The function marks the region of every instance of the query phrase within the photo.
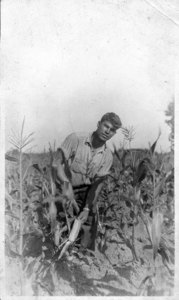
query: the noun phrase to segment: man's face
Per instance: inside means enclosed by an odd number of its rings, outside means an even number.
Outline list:
[[[110,139],[115,135],[116,131],[116,130],[111,123],[111,122],[108,121],[98,122],[98,127],[96,131],[97,134],[99,139],[104,142]]]

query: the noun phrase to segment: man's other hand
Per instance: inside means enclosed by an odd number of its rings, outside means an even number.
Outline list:
[[[78,219],[80,219],[82,223],[85,223],[87,221],[89,213],[89,209],[84,208],[83,210],[78,217]]]

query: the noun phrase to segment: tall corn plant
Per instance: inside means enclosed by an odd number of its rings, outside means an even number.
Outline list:
[[[124,137],[124,142],[125,140],[128,144],[128,148],[130,152],[131,161],[131,165],[133,171],[135,167],[135,153],[133,157],[133,155],[131,149],[131,144],[135,136],[135,130],[133,126],[128,126],[130,127],[126,127],[122,128],[122,133]],[[132,231],[132,243],[133,255],[134,259],[138,260],[138,258],[135,247],[135,224],[133,220]],[[134,200],[133,207],[134,213],[136,216],[136,210],[137,208]],[[134,199],[137,200],[138,198],[138,191],[135,190],[135,192]]]
[[[165,177],[161,179],[157,180],[156,175],[156,169],[154,161],[154,152],[158,141],[161,135],[161,131],[159,130],[158,136],[156,140],[150,148],[150,152],[151,160],[153,164],[153,169],[152,173],[153,177],[153,212],[152,217],[151,234],[151,238],[153,249],[153,258],[155,261],[156,255],[157,255],[160,243],[162,231],[163,221],[163,214],[160,209],[159,204],[159,195],[163,185],[165,181]]]
[[[141,182],[140,178],[144,179],[145,178],[147,174],[151,174],[153,179],[153,194],[152,201],[153,205],[152,210],[152,220],[151,220],[146,216],[144,216],[143,212],[141,215],[144,222],[151,242],[153,249],[153,256],[154,262],[159,249],[162,232],[163,222],[163,214],[159,206],[159,199],[160,193],[164,184],[166,180],[166,174],[162,177],[156,178],[156,167],[154,159],[154,154],[156,146],[161,134],[161,133],[160,129],[157,138],[150,148],[148,153],[148,157],[144,159],[140,162],[136,171],[136,176],[137,180],[134,183],[140,187],[140,182]]]
[[[153,213],[152,220],[149,220],[145,215],[141,213],[143,217],[143,222],[144,220],[153,248],[153,256],[155,260],[158,251],[160,242],[162,229],[163,219],[163,215],[159,208],[159,194],[165,181],[165,177],[157,181],[155,174],[156,172],[156,168],[154,160],[154,154],[156,146],[161,134],[160,129],[157,138],[148,151],[146,155],[142,158],[138,158],[132,153],[131,148],[131,143],[135,135],[134,129],[132,126],[128,128],[127,127],[122,129],[122,132],[124,136],[124,140],[128,143],[129,152],[130,156],[130,165],[129,165],[133,172],[133,181],[134,195],[133,212],[137,219],[138,210],[141,209],[141,182],[145,179],[147,175],[151,175],[153,179],[153,202],[152,200],[153,205],[152,209]],[[132,244],[134,252],[136,254],[135,247],[135,224],[133,224],[132,229]],[[120,159],[126,159],[124,155],[120,158],[115,148],[116,156]],[[125,167],[125,163],[123,163],[124,169]],[[134,257],[137,258],[137,255]]]
[[[19,245],[19,254],[21,257],[22,259],[23,253],[23,173],[22,166],[23,150],[29,145],[30,145],[33,140],[33,136],[34,132],[31,133],[25,136],[24,134],[25,116],[22,123],[20,134],[16,134],[12,129],[11,135],[9,137],[9,142],[18,150],[19,154],[19,190],[20,200],[20,204],[19,227],[20,236]],[[22,293],[22,275],[21,277],[21,295]]]

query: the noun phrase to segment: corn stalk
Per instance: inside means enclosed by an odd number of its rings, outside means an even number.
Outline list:
[[[145,221],[144,215],[143,217],[141,213],[142,220],[143,220],[147,230],[153,249],[153,256],[154,262],[159,248],[161,238],[163,221],[163,214],[160,210],[159,205],[159,196],[166,178],[166,176],[159,180],[157,180],[156,175],[156,167],[154,163],[154,159],[153,158],[156,145],[161,134],[161,130],[159,130],[158,137],[150,148],[149,150],[150,158],[150,164],[148,164],[148,171],[149,169],[151,174],[152,172],[153,182],[153,213],[152,220],[149,220],[147,217]]]
[[[130,151],[131,162],[132,166],[132,170],[134,170],[135,164],[135,154],[134,152],[134,157],[131,150],[131,143],[134,138],[135,134],[135,130],[133,126],[129,126],[129,128],[122,128],[122,132],[124,136],[124,139],[128,142],[128,146]],[[135,223],[133,219],[132,232],[131,243],[132,247],[133,251],[132,249],[133,256],[135,260],[138,260],[138,257],[136,252],[135,243]],[[138,196],[139,198],[138,193],[135,188],[135,197],[138,202]],[[134,214],[135,213],[137,206],[135,202],[133,205]]]
[[[23,273],[22,269],[23,255],[23,184],[22,165],[22,158],[23,154],[22,150],[33,141],[33,138],[31,138],[33,134],[34,133],[31,133],[28,135],[24,137],[23,132],[24,134],[24,130],[25,118],[23,120],[20,134],[16,135],[16,134],[12,129],[12,133],[10,137],[9,138],[10,143],[19,151],[19,177],[20,175],[19,182],[20,207],[19,218],[19,231],[20,235],[19,244],[19,254],[21,258],[21,270],[20,274],[21,290],[21,296],[23,293]]]
[[[22,150],[20,147],[19,162],[19,166],[20,182],[20,245],[19,252],[20,256],[22,256],[23,242],[23,198],[22,194],[23,190],[22,173]]]

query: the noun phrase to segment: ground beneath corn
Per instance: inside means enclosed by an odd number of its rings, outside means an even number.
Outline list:
[[[100,252],[97,245],[95,253],[88,253],[85,255],[75,250],[56,263],[56,275],[54,279],[47,276],[45,283],[43,284],[39,282],[38,287],[35,291],[32,286],[32,282],[27,280],[24,282],[23,291],[24,295],[29,296],[47,296],[51,295],[56,296],[135,296],[140,295],[149,296],[169,296],[173,295],[174,289],[174,282],[172,265],[164,265],[161,255],[158,255],[154,263],[152,255],[152,250],[143,227],[140,223],[136,228],[135,241],[135,246],[138,260],[134,260],[130,249],[117,235],[113,237],[114,242],[106,243],[105,250]],[[6,257],[6,272],[5,276],[6,280],[5,287],[7,296],[16,296],[20,295],[20,283],[18,258]],[[53,290],[51,286],[52,282],[53,280]],[[155,276],[153,275],[155,271]]]

